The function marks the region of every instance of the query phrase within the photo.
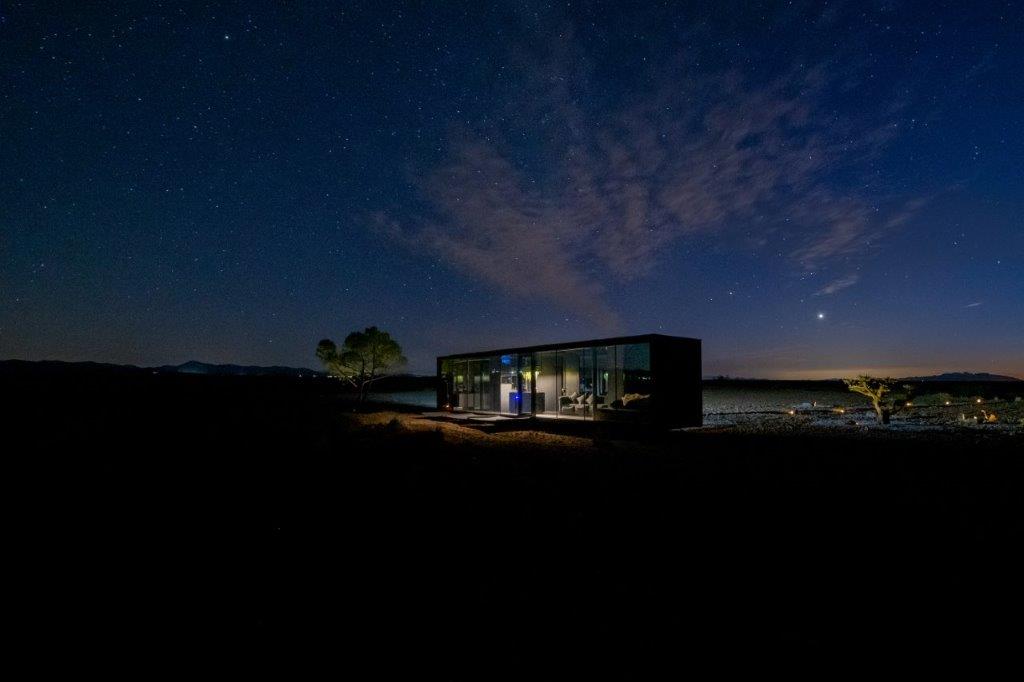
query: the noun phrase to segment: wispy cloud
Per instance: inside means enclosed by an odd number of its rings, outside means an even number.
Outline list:
[[[973,302],[964,306],[964,308],[973,308],[978,307],[983,305],[983,302],[978,301],[980,302]]]
[[[416,176],[423,203],[422,215],[396,217],[387,211],[376,218],[393,236],[429,248],[453,265],[507,292],[541,297],[613,326],[615,317],[604,298],[609,285],[645,276],[674,242],[693,237],[744,238],[807,269],[864,252],[874,241],[906,220],[918,206],[910,202],[891,210],[879,199],[831,180],[838,173],[855,174],[862,165],[879,155],[896,132],[886,113],[873,122],[844,120],[822,104],[840,76],[826,64],[811,68],[795,68],[771,81],[753,80],[736,71],[704,72],[678,60],[651,91],[630,97],[632,104],[596,117],[578,104],[584,86],[577,56],[534,62],[519,54],[522,66],[537,74],[524,82],[526,115],[536,117],[532,139],[521,139],[496,126],[454,136],[444,162]],[[853,276],[836,280],[819,291],[820,296],[835,293],[857,282]]]
[[[838,278],[833,280],[813,294],[817,296],[831,295],[855,285],[859,280],[859,275],[852,274],[847,276]]]

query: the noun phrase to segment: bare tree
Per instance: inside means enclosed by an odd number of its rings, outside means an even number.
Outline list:
[[[912,399],[917,389],[914,384],[902,384],[897,386],[896,379],[872,377],[865,374],[852,379],[844,379],[844,382],[851,391],[868,397],[871,401],[879,422],[883,424],[890,424],[890,415],[912,406]]]
[[[893,392],[895,380],[891,378],[880,378],[862,375],[851,379],[844,379],[844,382],[850,391],[863,395],[870,399],[877,416],[878,421],[883,424],[889,424],[892,411],[892,403],[886,400]]]
[[[315,352],[329,374],[345,381],[358,390],[360,403],[364,400],[366,391],[370,384],[388,375],[406,363],[400,345],[386,332],[372,326],[362,331],[356,331],[349,334],[340,349],[331,339],[323,339],[319,343]]]

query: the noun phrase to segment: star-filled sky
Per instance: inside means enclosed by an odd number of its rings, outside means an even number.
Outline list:
[[[394,333],[416,372],[432,372],[436,354],[651,331],[703,338],[705,375],[829,378],[866,370],[899,375],[963,369],[1024,376],[1024,12],[1021,2],[562,2],[558,3],[20,2],[0,1],[0,358],[90,360],[152,365],[188,361],[315,366],[315,342],[373,324]]]

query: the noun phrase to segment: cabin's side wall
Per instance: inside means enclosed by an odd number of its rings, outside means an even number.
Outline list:
[[[702,426],[703,420],[701,341],[697,339],[686,339],[655,337],[651,342],[651,365],[655,392],[654,401],[655,421],[659,426],[670,428]]]

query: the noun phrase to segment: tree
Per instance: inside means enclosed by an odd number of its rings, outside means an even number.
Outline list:
[[[340,349],[331,339],[323,339],[318,343],[316,354],[329,374],[347,382],[358,390],[360,403],[364,399],[367,388],[374,382],[386,376],[407,363],[400,346],[387,332],[372,326],[362,331],[355,331],[349,334]]]
[[[902,385],[903,392],[896,393],[895,379],[889,378],[880,378],[867,375],[861,375],[851,379],[844,379],[844,382],[850,391],[863,395],[870,399],[877,416],[878,421],[883,424],[889,424],[891,414],[899,410],[900,406],[910,399],[914,386],[906,384]]]

